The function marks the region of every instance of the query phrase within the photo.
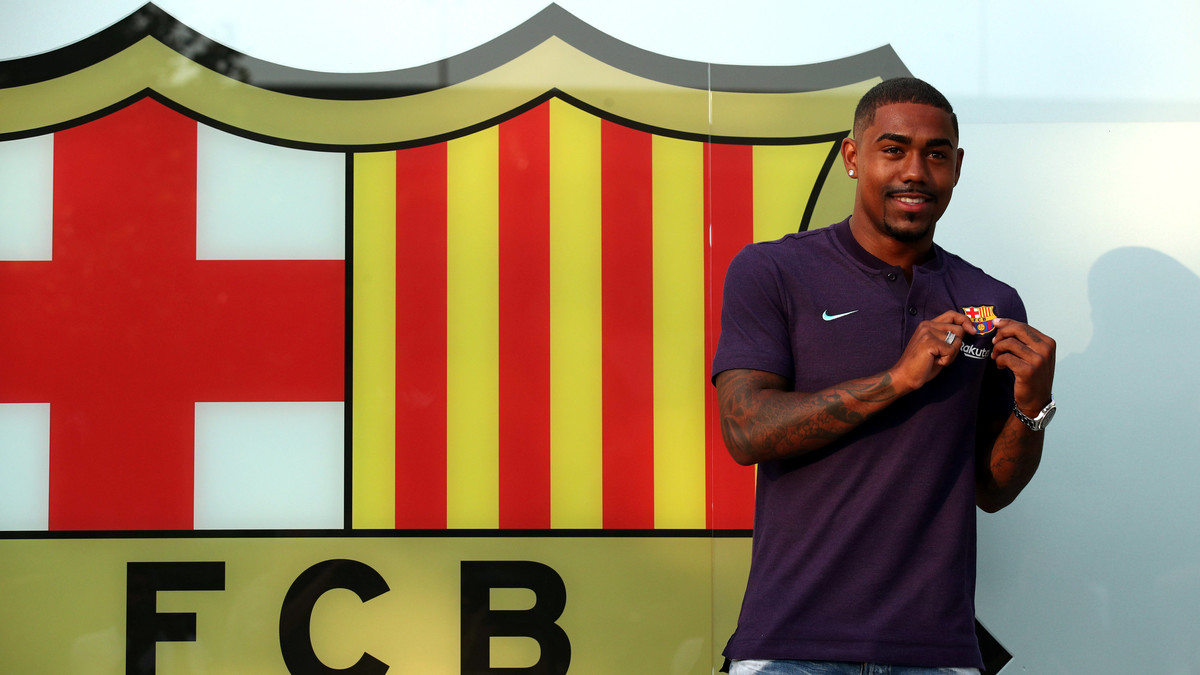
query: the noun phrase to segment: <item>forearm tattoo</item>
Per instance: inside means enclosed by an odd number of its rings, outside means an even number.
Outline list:
[[[729,371],[724,373],[718,390],[722,430],[728,448],[736,460],[745,464],[797,455],[818,449],[841,437],[900,396],[887,373],[855,380],[812,394],[785,391],[786,380],[778,375],[756,371]]]
[[[988,473],[983,478],[984,485],[1005,504],[1011,501],[1029,482],[1039,466],[1043,441],[1043,432],[1031,432],[1019,421],[1011,417],[1005,423],[991,447],[989,460],[986,465]]]

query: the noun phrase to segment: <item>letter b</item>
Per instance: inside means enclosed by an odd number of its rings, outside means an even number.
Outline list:
[[[522,673],[528,675],[566,675],[571,661],[571,645],[565,631],[555,623],[565,609],[566,591],[562,578],[549,566],[531,561],[462,561],[461,566],[461,674],[466,675],[494,675]],[[490,664],[490,637],[529,637],[538,642],[541,652],[538,662],[527,668],[493,668]],[[493,610],[490,606],[490,591],[494,588],[525,588],[533,591],[536,598],[534,606],[527,610]]]

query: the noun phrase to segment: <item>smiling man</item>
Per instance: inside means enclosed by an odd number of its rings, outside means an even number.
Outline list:
[[[1010,504],[1033,476],[1041,456],[1045,426],[1053,415],[1054,341],[1025,323],[1025,309],[1016,291],[933,243],[936,226],[948,205],[962,166],[957,120],[948,101],[929,84],[911,77],[883,81],[863,96],[856,111],[852,137],[842,142],[843,165],[857,184],[853,213],[840,224],[746,247],[731,264],[725,282],[721,338],[713,365],[725,444],[736,461],[758,466],[752,567],[737,629],[725,649],[731,675],[835,673],[973,673],[983,666],[974,630],[976,506],[992,512]]]

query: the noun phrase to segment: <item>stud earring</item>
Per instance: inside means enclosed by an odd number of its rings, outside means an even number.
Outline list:
[[[855,173],[854,170],[849,170],[848,174],[850,177],[854,177]]]

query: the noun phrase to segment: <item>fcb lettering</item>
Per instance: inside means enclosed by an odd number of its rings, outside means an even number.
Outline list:
[[[571,642],[566,632],[556,623],[567,604],[567,591],[561,576],[550,567],[535,561],[462,561],[461,566],[461,673],[492,673],[492,637],[524,637],[537,641],[540,658],[527,670],[548,675],[565,675],[571,663]],[[225,562],[207,561],[203,562],[129,562],[127,567],[125,675],[155,675],[158,642],[196,642],[199,638],[196,612],[165,613],[156,611],[158,591],[224,591],[226,587]],[[392,590],[385,579],[369,565],[350,559],[331,559],[313,565],[296,578],[283,599],[279,615],[279,654],[289,673],[299,675],[346,672],[383,675],[390,667],[366,651],[350,669],[334,668],[325,663],[314,649],[311,626],[317,602],[329,591],[348,589],[364,603]],[[532,609],[493,609],[489,592],[505,588],[527,589],[536,597]]]

